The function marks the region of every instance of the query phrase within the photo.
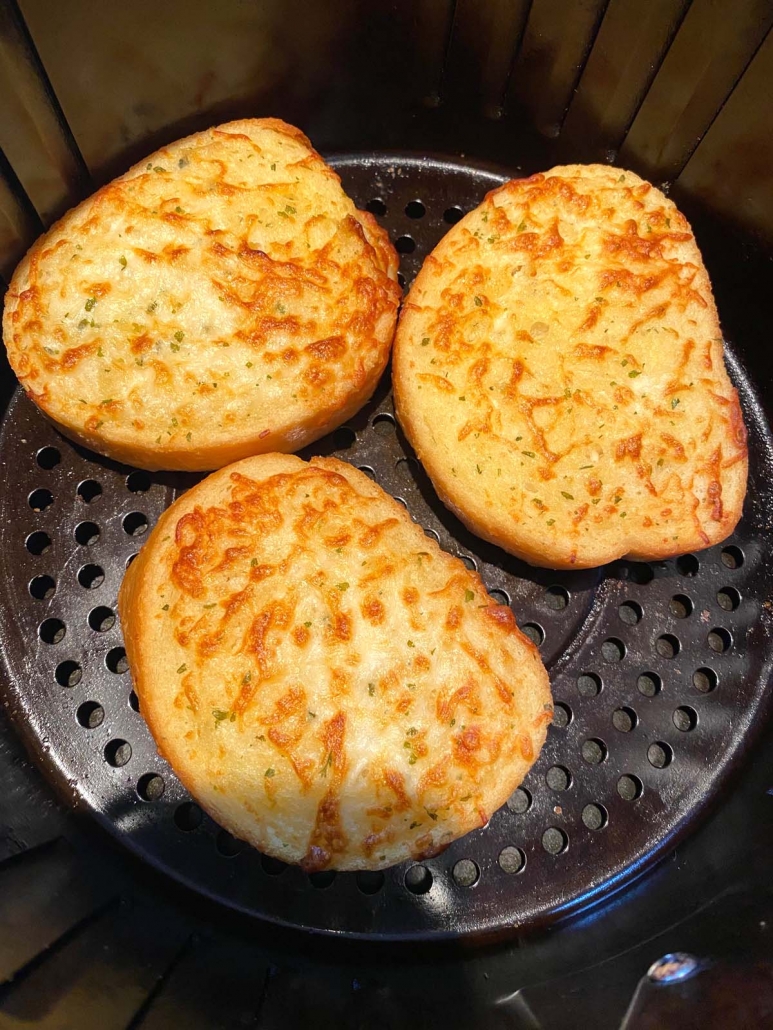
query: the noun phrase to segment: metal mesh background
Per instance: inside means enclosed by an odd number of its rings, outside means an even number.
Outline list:
[[[0,434],[0,584],[4,605],[2,629],[3,697],[19,730],[57,786],[148,862],[224,904],[275,921],[309,929],[388,938],[425,938],[520,929],[581,907],[636,874],[685,833],[748,747],[769,706],[771,553],[767,535],[772,457],[769,434],[747,379],[730,351],[730,371],[741,391],[750,437],[751,476],[746,515],[732,541],[704,552],[654,564],[623,562],[592,572],[554,573],[533,569],[472,536],[441,504],[394,421],[388,373],[370,404],[352,421],[302,454],[334,454],[368,471],[446,549],[477,568],[493,597],[513,606],[520,625],[539,644],[553,683],[557,713],[544,750],[524,784],[484,828],[457,842],[433,861],[372,874],[305,874],[242,846],[203,815],[156,752],[133,695],[114,607],[124,569],[165,507],[198,477],[134,471],[93,455],[63,439],[20,393],[12,403]],[[408,284],[443,232],[504,178],[494,170],[408,156],[356,155],[335,161],[350,194],[387,226],[402,256],[402,274]]]

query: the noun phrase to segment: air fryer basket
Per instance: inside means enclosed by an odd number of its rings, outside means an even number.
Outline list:
[[[205,23],[173,36],[168,10],[133,12],[75,2],[64,20],[59,6],[0,3],[0,32],[11,94],[23,96],[3,163],[6,272],[36,229],[66,202],[159,142],[236,114],[278,114],[300,123],[335,164],[349,193],[378,217],[397,243],[405,286],[446,229],[500,181],[566,160],[616,160],[660,181],[675,179],[672,193],[694,223],[717,294],[731,376],[739,389],[750,434],[750,489],[743,519],[733,539],[705,552],[655,564],[620,562],[592,572],[553,573],[532,569],[472,536],[443,508],[395,422],[387,373],[370,404],[348,424],[303,454],[332,453],[369,471],[443,547],[477,568],[493,597],[511,606],[550,668],[557,713],[546,747],[524,784],[489,824],[430,861],[375,874],[305,874],[247,850],[203,815],[156,753],[132,691],[114,605],[121,575],[159,514],[196,477],[145,473],[101,459],[61,437],[19,392],[10,399],[0,434],[0,563],[2,695],[9,716],[0,751],[6,784],[0,843],[0,974],[17,977],[0,989],[0,1026],[306,1026],[310,1018],[351,1026],[458,1025],[565,1027],[592,1013],[598,1026],[636,1026],[660,1026],[700,1011],[704,1022],[731,997],[735,1022],[764,1026],[772,993],[765,970],[768,897],[764,885],[768,744],[746,761],[771,712],[771,456],[764,337],[769,312],[766,234],[773,235],[773,203],[748,136],[760,130],[773,4],[734,4],[733,43],[722,51],[730,26],[709,2],[447,3],[335,5],[308,5],[309,23],[291,40],[281,33],[296,4],[222,5],[220,32],[243,63],[243,34],[249,29],[269,71],[253,98],[229,83],[220,57],[205,76],[207,5],[192,4]],[[105,55],[86,46],[77,75],[66,45],[74,33],[117,54],[128,27],[130,78],[140,93],[128,108],[126,72],[109,82]],[[179,101],[163,83],[138,79],[140,63],[165,71],[163,52],[182,81],[199,68],[198,92]],[[668,989],[642,978],[651,962],[677,947],[696,956],[673,968],[692,974]],[[746,132],[745,179],[725,153]],[[103,114],[86,108],[85,85],[104,87]],[[334,85],[320,87],[342,49],[348,61]],[[20,736],[48,784],[22,758],[12,733]],[[669,853],[676,856],[633,885],[635,879]],[[105,115],[123,109],[120,134]],[[289,87],[292,60],[306,61]],[[757,985],[742,999],[738,982]]]

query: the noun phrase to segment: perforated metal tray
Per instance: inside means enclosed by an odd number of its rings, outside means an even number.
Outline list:
[[[320,931],[394,939],[429,938],[519,930],[578,909],[633,878],[690,829],[744,754],[770,708],[771,549],[769,531],[773,458],[770,435],[748,379],[728,346],[729,370],[741,393],[750,439],[751,477],[745,516],[733,540],[707,551],[656,564],[622,562],[592,572],[556,573],[534,570],[471,535],[444,509],[394,421],[388,372],[370,404],[350,423],[302,454],[334,454],[368,471],[442,546],[479,570],[493,597],[512,605],[521,627],[539,644],[553,683],[557,714],[543,752],[524,784],[490,822],[431,861],[375,874],[305,874],[242,846],[203,815],[156,752],[132,691],[114,605],[123,572],[162,510],[197,477],[132,471],[78,448],[60,436],[20,393],[12,401],[0,434],[0,590],[2,594],[2,695],[15,724],[55,785],[145,861],[225,905],[284,924]],[[448,227],[506,177],[491,169],[402,155],[345,156],[335,162],[352,197],[379,217],[396,241],[407,282]]]

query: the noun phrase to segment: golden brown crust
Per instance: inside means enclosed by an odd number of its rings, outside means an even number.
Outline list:
[[[369,398],[388,360],[400,294],[396,281],[398,258],[385,232],[344,194],[339,180],[300,131],[276,119],[235,121],[189,137],[156,152],[74,209],[37,241],[17,269],[6,296],[3,333],[11,365],[31,399],[72,438],[118,460],[152,469],[211,469],[254,453],[296,450],[344,422]]]
[[[484,824],[518,785],[540,751],[553,713],[548,679],[535,647],[517,630],[511,609],[493,604],[478,576],[427,539],[403,508],[354,467],[335,460],[265,454],[222,470],[188,492],[166,511],[124,579],[118,600],[127,653],[142,711],[161,751],[194,796],[228,830],[267,853],[311,868],[374,869],[434,853],[459,836]]]
[[[722,340],[710,283],[690,227],[670,199],[629,171],[597,165],[575,165],[504,184],[454,227],[427,259],[405,303],[395,339],[393,378],[398,418],[444,502],[476,533],[534,564],[557,568],[596,566],[625,555],[643,560],[663,558],[709,546],[729,536],[741,515],[747,476],[746,435],[738,398],[724,368]]]

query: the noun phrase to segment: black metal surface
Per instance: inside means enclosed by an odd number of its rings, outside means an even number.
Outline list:
[[[772,801],[766,791],[773,780],[773,747],[757,750],[755,759],[734,782],[732,795],[668,861],[620,896],[554,931],[534,933],[493,949],[470,949],[462,942],[439,947],[382,945],[283,934],[275,928],[212,906],[153,872],[89,820],[67,815],[53,800],[41,778],[20,753],[19,741],[0,719],[0,825],[15,832],[0,838],[0,899],[14,896],[26,866],[35,891],[15,908],[24,918],[15,922],[0,911],[5,956],[0,988],[0,1026],[58,1030],[221,1030],[332,1026],[340,1030],[390,1030],[410,1026],[420,1030],[536,1030],[618,1030],[626,1011],[637,1013],[641,998],[633,992],[651,964],[670,951],[689,950],[712,974],[699,992],[693,1015],[702,1013],[716,984],[725,984],[723,1020],[701,1019],[697,1026],[742,1027],[735,1014],[754,1005],[738,999],[724,969],[770,958],[773,915],[766,830]],[[682,1010],[679,1025],[691,1026]],[[31,959],[30,935],[38,952]]]
[[[114,613],[120,579],[145,530],[192,477],[138,473],[98,458],[64,441],[20,395],[11,404],[0,438],[3,483],[0,504],[0,583],[6,615],[2,633],[6,699],[15,722],[58,788],[151,864],[228,907],[301,928],[390,939],[446,937],[522,930],[584,906],[636,875],[687,832],[746,751],[768,708],[770,547],[765,535],[771,502],[771,448],[767,425],[741,367],[731,359],[750,431],[751,479],[746,515],[732,542],[687,559],[648,565],[621,562],[596,573],[551,573],[533,570],[469,535],[439,503],[394,424],[388,380],[356,419],[307,453],[336,453],[373,474],[446,549],[476,563],[487,587],[512,603],[520,624],[542,641],[560,715],[538,762],[519,793],[490,822],[417,871],[399,867],[380,876],[308,877],[239,847],[196,809],[156,750],[133,701]],[[403,156],[379,155],[338,160],[345,186],[360,204],[376,210],[403,252],[403,273],[409,281],[458,208],[466,211],[502,179],[495,170]]]
[[[773,46],[771,0],[652,0],[637,5],[633,0],[363,0],[262,0],[259,4],[237,0],[136,0],[132,4],[39,0],[0,0],[0,146],[43,222],[90,190],[81,180],[81,153],[95,184],[110,178],[161,145],[230,118],[270,114],[299,125],[325,151],[392,147],[460,153],[542,168],[570,159],[617,160],[655,181],[676,181],[716,213],[773,238],[773,116],[768,98]],[[32,241],[27,229],[3,239],[2,222],[16,203],[0,189],[0,267],[10,270],[17,248]]]

